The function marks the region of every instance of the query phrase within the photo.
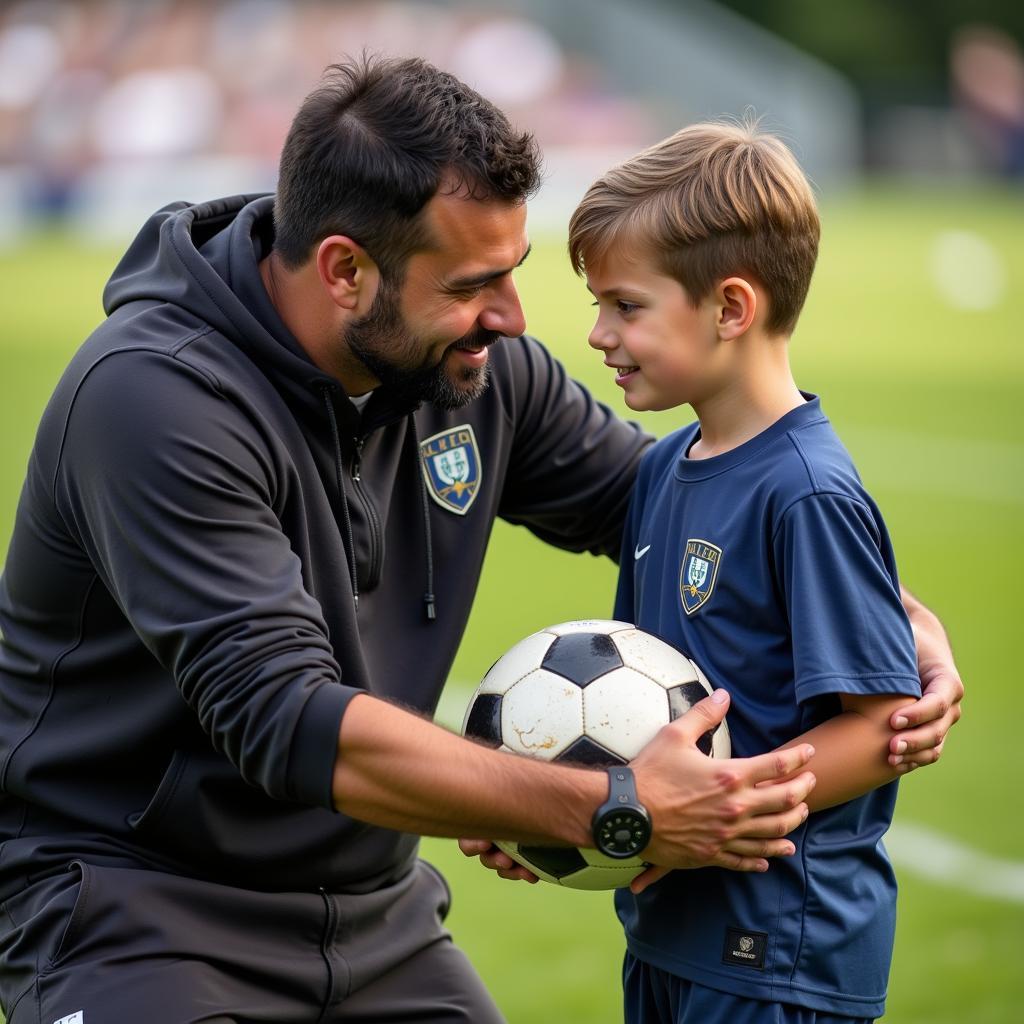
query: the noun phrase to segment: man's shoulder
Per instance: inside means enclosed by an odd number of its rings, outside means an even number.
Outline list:
[[[140,362],[160,361],[160,357],[178,359],[198,341],[216,332],[212,326],[172,304],[155,302],[135,304],[121,308],[108,317],[86,338],[69,363],[69,371],[85,376],[100,363],[114,362],[130,375],[132,366]]]
[[[515,337],[502,337],[490,350],[492,366],[492,377],[501,378],[533,373],[539,368],[545,370],[561,366],[560,362],[540,339],[528,334]]]
[[[153,307],[130,314],[126,320],[117,314],[100,325],[72,357],[49,400],[40,427],[40,440],[57,443],[71,430],[109,437],[124,433],[142,437],[168,423],[186,427],[198,435],[213,429],[214,422],[224,416],[226,407],[236,402],[225,402],[225,393],[253,393],[252,383],[240,387],[245,368],[237,365],[240,354],[209,325],[180,315],[173,307]]]

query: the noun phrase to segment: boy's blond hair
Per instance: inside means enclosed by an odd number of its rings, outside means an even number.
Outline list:
[[[791,335],[806,297],[817,256],[820,227],[813,191],[790,151],[778,138],[760,131],[755,125],[714,122],[689,126],[606,172],[590,187],[569,221],[569,255],[578,274],[588,265],[596,266],[614,246],[632,256],[651,258],[660,271],[679,281],[696,307],[720,281],[734,274],[754,276],[770,298],[765,328],[771,333]]]

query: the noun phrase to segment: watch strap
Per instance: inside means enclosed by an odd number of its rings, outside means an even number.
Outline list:
[[[634,775],[632,769],[627,766],[611,766],[606,769],[609,779],[609,794],[607,803],[611,805],[620,805],[624,806],[635,805],[639,803],[637,795]]]

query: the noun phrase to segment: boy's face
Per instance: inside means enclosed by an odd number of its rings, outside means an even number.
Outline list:
[[[616,383],[623,389],[625,404],[635,411],[661,410],[700,400],[712,383],[720,356],[716,326],[717,308],[709,298],[694,308],[680,282],[657,271],[650,260],[641,257],[627,258],[611,252],[596,266],[587,268],[587,284],[596,299],[597,320],[589,336],[589,344],[604,355],[605,365],[614,368]]]

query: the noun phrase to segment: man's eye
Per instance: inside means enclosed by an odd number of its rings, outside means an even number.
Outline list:
[[[617,300],[616,304],[619,312],[627,315],[634,312],[640,308],[637,304],[631,303],[624,300]]]

